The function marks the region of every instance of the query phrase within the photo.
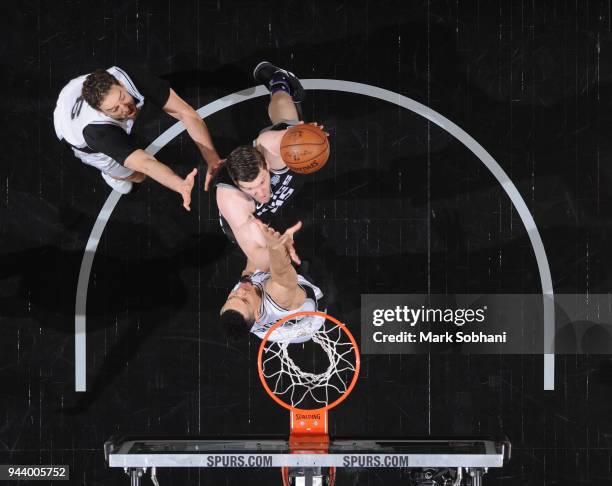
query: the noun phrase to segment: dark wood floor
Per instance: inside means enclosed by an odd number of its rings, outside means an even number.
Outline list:
[[[217,311],[245,261],[219,233],[215,203],[201,188],[194,192],[193,212],[185,214],[176,195],[149,181],[135,194],[120,199],[97,250],[88,291],[88,393],[74,393],[73,331],[76,283],[86,240],[109,191],[98,172],[81,164],[55,138],[51,117],[59,90],[73,77],[110,65],[145,67],[170,81],[174,89],[196,108],[253,84],[249,72],[262,59],[285,65],[301,77],[349,80],[389,89],[427,105],[463,128],[495,158],[515,183],[533,215],[546,247],[556,293],[609,293],[612,289],[612,145],[610,141],[612,80],[612,18],[606,2],[254,2],[81,2],[58,2],[29,1],[3,7],[5,41],[0,49],[5,90],[1,102],[3,157],[0,188],[0,464],[68,463],[78,484],[95,485],[128,480],[105,466],[101,446],[112,433],[192,434],[284,433],[289,428],[285,411],[277,408],[260,388],[255,365],[256,338],[242,346],[227,345],[216,324]],[[330,300],[330,312],[359,330],[360,294],[397,292],[538,293],[541,289],[537,265],[525,228],[504,191],[475,156],[444,131],[407,110],[363,96],[321,91],[307,93],[305,118],[326,124],[333,152],[327,167],[309,180],[281,223],[306,222],[296,244]],[[490,473],[491,484],[601,484],[612,479],[612,423],[609,406],[612,381],[610,356],[557,356],[555,392],[542,391],[542,356],[364,356],[362,374],[353,396],[330,415],[332,435],[507,434],[515,450],[508,468]],[[222,155],[251,140],[267,123],[263,97],[217,113],[206,120]],[[179,136],[157,154],[181,175],[202,162],[188,137]],[[163,484],[233,483],[233,472],[176,471],[162,473]],[[143,121],[138,134],[145,144],[174,123],[162,114]],[[272,473],[236,473],[236,479],[252,485],[278,478]],[[341,480],[378,485],[384,477],[362,471]]]

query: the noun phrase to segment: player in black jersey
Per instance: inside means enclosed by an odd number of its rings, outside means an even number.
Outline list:
[[[289,170],[280,155],[280,142],[285,132],[289,127],[300,123],[300,104],[304,97],[304,91],[298,77],[265,61],[257,65],[253,73],[255,80],[265,85],[271,93],[268,112],[272,125],[262,130],[252,146],[240,146],[229,154],[225,164],[218,172],[213,182],[215,188],[221,226],[230,240],[239,245],[249,260],[257,269],[267,271],[269,267],[269,259],[263,234],[256,223],[257,218],[268,225],[280,208],[296,193],[303,183],[303,176]],[[299,259],[292,245],[290,253],[292,260],[299,264]]]

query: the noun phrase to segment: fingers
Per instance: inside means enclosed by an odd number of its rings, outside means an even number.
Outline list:
[[[255,223],[259,226],[262,231],[267,234],[271,234],[278,233],[273,228],[259,220],[260,219],[255,219]]]
[[[226,159],[219,159],[219,162],[208,165],[205,181],[204,187],[205,191],[208,191],[213,177],[217,171],[221,168],[226,161]]]
[[[292,245],[289,249],[289,254],[292,261],[298,265],[302,264],[301,263],[301,261],[295,250],[295,249]]]
[[[191,195],[191,191],[190,189],[182,193],[183,203],[183,207],[188,211],[190,211]]]
[[[328,138],[330,134],[324,130],[324,125],[320,125],[316,122],[311,122],[310,124],[321,129],[325,134]]]
[[[285,235],[293,236],[296,232],[300,230],[302,226],[302,222],[300,221],[299,220],[296,224],[289,228],[285,231]]]
[[[188,211],[190,211],[191,195],[191,191],[194,185],[194,180],[197,173],[197,168],[195,168],[184,178],[184,186],[182,190],[181,189],[181,193],[183,200],[183,207]]]
[[[279,241],[281,236],[277,231],[265,224],[260,220],[256,219],[256,223],[262,232],[264,236],[268,242],[270,245],[274,240]]]
[[[290,253],[293,253],[292,259],[299,263],[299,258],[295,253],[293,246],[293,235],[302,228],[302,222],[299,221],[291,227],[286,230],[283,234],[281,234],[273,228],[265,224],[260,219],[255,219],[255,222],[262,232],[264,236],[271,240],[276,240],[278,244],[281,244],[287,246]]]
[[[213,174],[210,169],[207,172],[205,179],[204,190],[207,192],[209,189],[210,182]]]
[[[264,232],[266,232],[268,228],[269,227],[260,220],[256,218],[254,220],[256,225]]]

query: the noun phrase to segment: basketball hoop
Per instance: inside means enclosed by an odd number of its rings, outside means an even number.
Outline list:
[[[353,336],[344,324],[331,316],[317,311],[305,311],[292,314],[278,321],[267,331],[260,345],[258,355],[258,370],[260,379],[264,388],[274,401],[294,414],[311,415],[315,412],[322,413],[333,408],[345,400],[352,391],[359,375],[360,361],[358,346]],[[310,341],[319,346],[318,356],[327,361],[324,371],[303,370],[290,354],[292,347]],[[295,432],[297,422],[292,424],[292,432]],[[317,361],[317,356],[312,356],[312,362]],[[302,417],[305,421],[309,417]]]
[[[327,452],[329,444],[327,412],[345,400],[355,387],[360,369],[360,356],[358,346],[352,334],[345,325],[333,317],[319,311],[303,311],[289,315],[275,323],[266,333],[260,345],[258,355],[258,371],[263,387],[275,402],[290,411],[290,448],[295,453],[323,454]],[[304,364],[297,361],[305,356],[313,369],[303,370]],[[333,484],[336,469],[330,467],[328,484]],[[287,468],[283,468],[282,472],[284,485],[289,484]],[[324,369],[315,369],[322,360]],[[305,349],[308,343],[310,349]]]

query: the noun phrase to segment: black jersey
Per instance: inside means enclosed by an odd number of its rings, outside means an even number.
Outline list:
[[[305,176],[292,171],[287,167],[280,170],[270,170],[271,197],[269,202],[263,204],[259,203],[253,199],[255,206],[254,215],[259,219],[266,224],[270,224],[274,218],[282,208],[299,190],[304,184]],[[227,187],[236,190],[240,190],[231,178],[225,165],[215,175],[212,184],[215,189],[218,187]],[[237,243],[230,227],[225,218],[219,213],[220,226],[226,235],[233,243]],[[281,131],[293,125],[291,123],[281,122],[265,129],[267,130]],[[248,194],[244,193],[247,197],[251,197]]]
[[[253,214],[259,219],[266,224],[270,224],[274,218],[282,208],[294,195],[302,186],[304,182],[304,177],[297,173],[290,171],[287,167],[281,170],[270,170],[271,199],[266,203],[259,203],[253,199],[255,206],[255,210]],[[215,189],[219,187],[227,187],[236,190],[240,190],[230,177],[226,167],[222,167],[217,173],[214,180],[213,185]],[[232,242],[236,243],[234,236],[229,225],[221,213],[219,215],[221,226],[224,232]],[[242,192],[249,198],[248,194]]]

